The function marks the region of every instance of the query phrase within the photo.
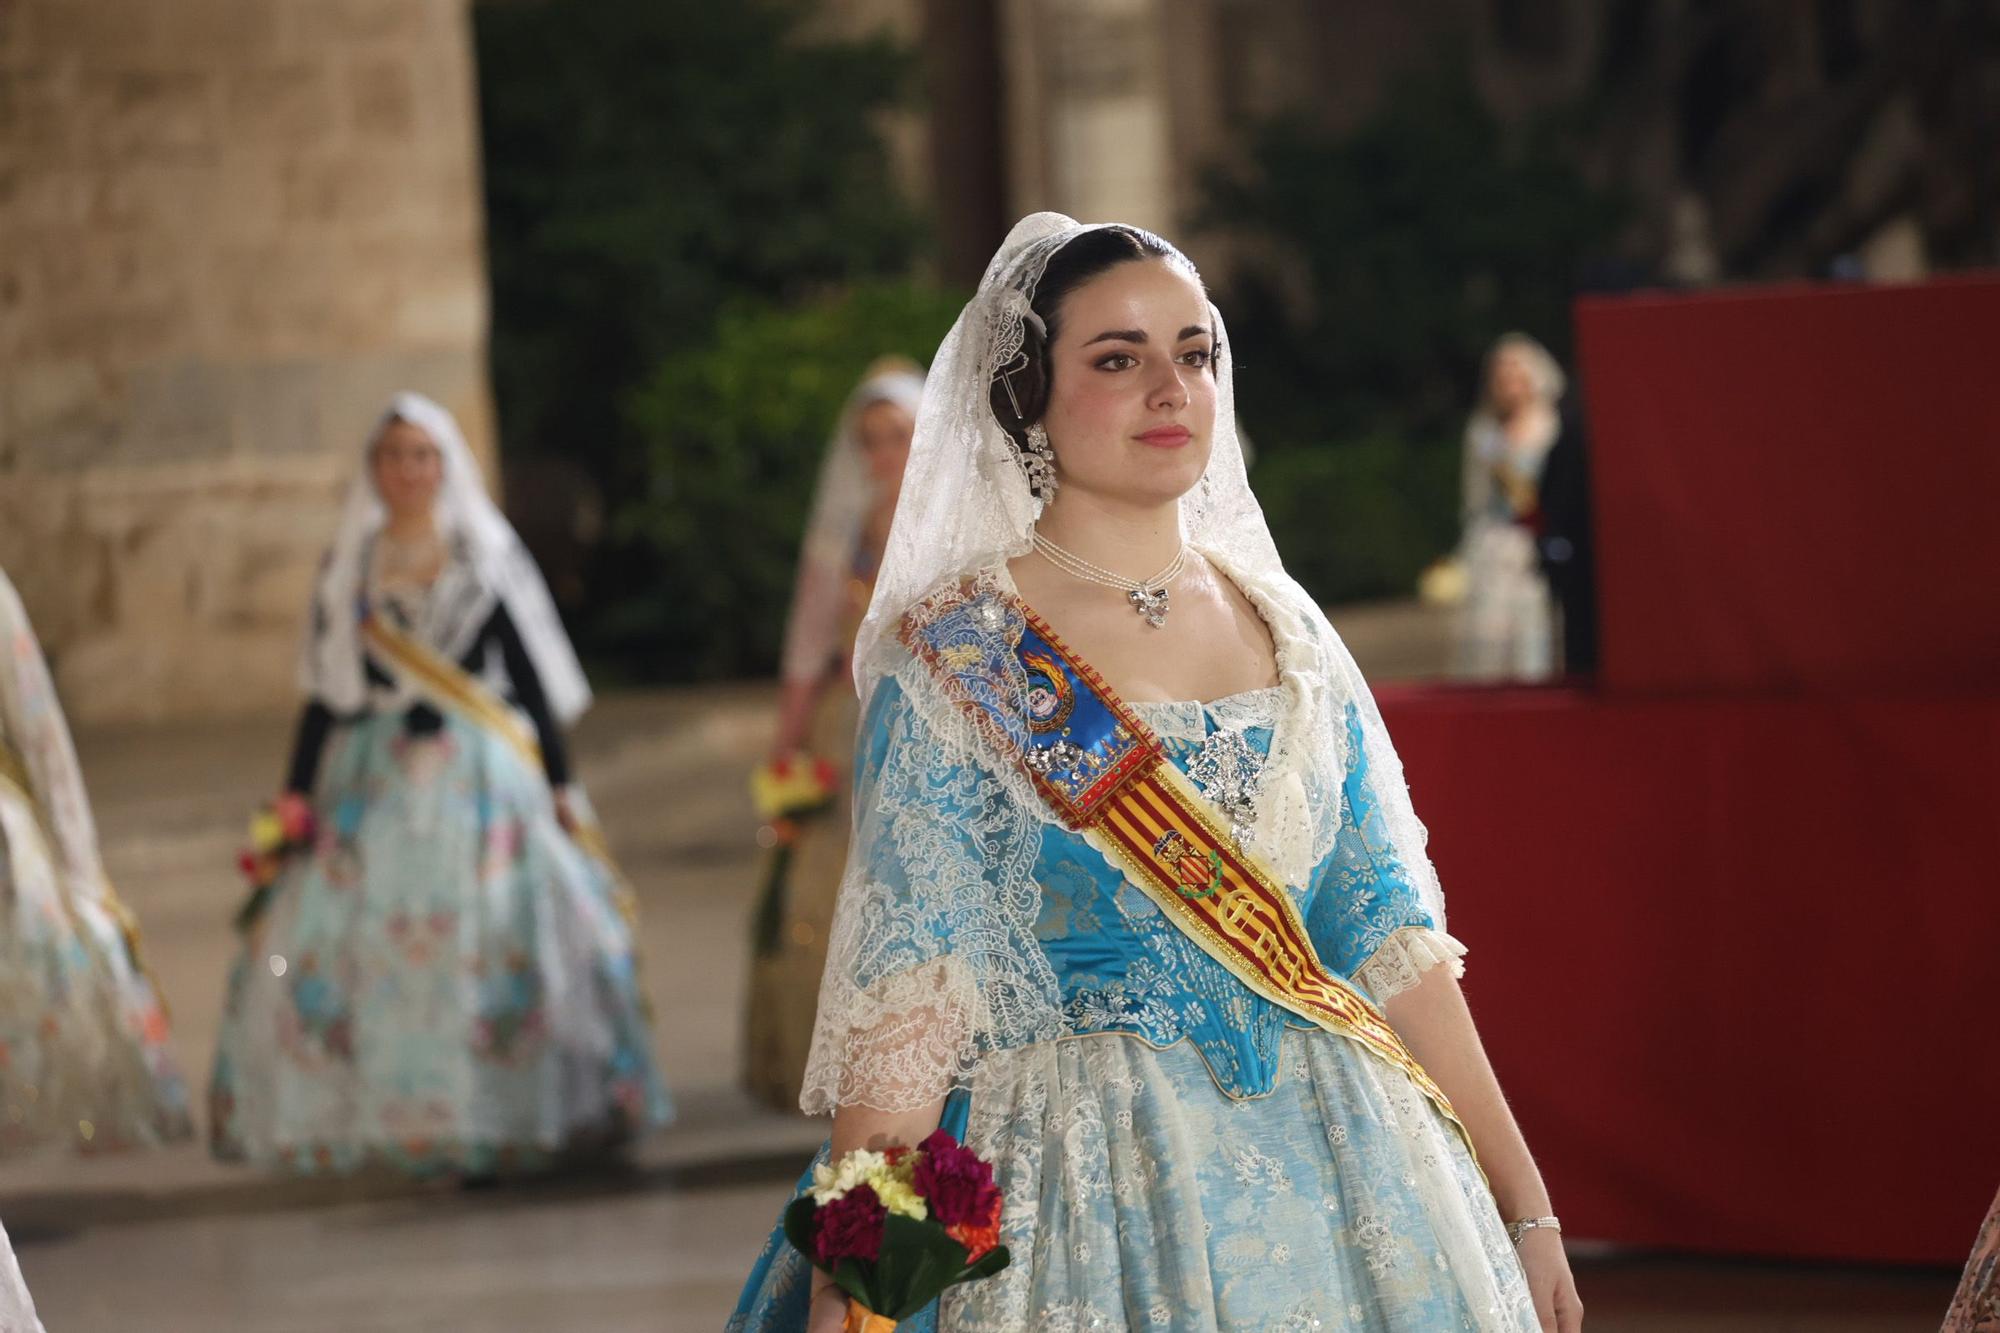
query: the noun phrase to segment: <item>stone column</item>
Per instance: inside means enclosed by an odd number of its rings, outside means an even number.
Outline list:
[[[1055,208],[1085,221],[1125,221],[1172,235],[1177,223],[1167,65],[1163,43],[1164,0],[1007,0],[1001,16],[1008,85],[1008,144],[1012,194],[1021,212]]]
[[[194,716],[267,710],[288,705],[310,578],[371,421],[394,389],[412,387],[445,401],[483,451],[493,434],[485,362],[487,302],[468,0],[0,0],[0,561],[19,586],[53,660],[69,710],[80,719]]]

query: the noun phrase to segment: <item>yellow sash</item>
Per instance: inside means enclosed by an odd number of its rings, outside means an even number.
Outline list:
[[[4,734],[0,734],[0,785],[13,791],[36,815],[37,823],[41,822],[40,808],[32,793],[31,778],[24,759]]]
[[[1166,756],[1161,741],[1092,668],[1075,655],[1033,610],[1009,597],[1006,608],[1026,621],[1017,655],[1030,683],[1028,737],[1019,737],[995,709],[995,664],[981,661],[973,645],[990,641],[994,593],[966,589],[960,602],[931,602],[905,621],[901,638],[932,670],[981,735],[1007,750],[1006,759],[1024,769],[1047,804],[1149,897],[1175,926],[1255,993],[1400,1069],[1472,1146],[1445,1094],[1423,1068],[1379,1009],[1353,985],[1321,962],[1293,897],[1259,857],[1228,835],[1229,822]]]
[[[1491,464],[1491,474],[1505,497],[1515,519],[1525,519],[1539,508],[1539,490],[1536,482],[1509,461],[1499,460]]]
[[[491,688],[433,649],[384,620],[370,614],[362,622],[362,638],[380,661],[431,703],[504,741],[530,768],[539,769],[543,763],[539,744],[531,728]]]
[[[45,810],[35,794],[32,779],[24,758],[7,737],[0,734],[0,789],[11,793],[29,811],[43,844],[43,851],[53,871],[60,875],[63,869],[59,840]],[[137,920],[106,876],[101,883],[101,903],[117,925],[126,948],[129,962],[135,971],[151,978],[145,963]],[[67,892],[59,896],[73,931],[81,931]]]
[[[381,618],[371,615],[362,619],[362,638],[379,661],[433,705],[495,736],[512,749],[531,770],[541,771],[542,752],[532,728],[486,684],[449,659]],[[584,853],[600,863],[613,878],[619,910],[629,924],[636,924],[636,896],[616,862],[600,824],[578,811],[572,839]]]

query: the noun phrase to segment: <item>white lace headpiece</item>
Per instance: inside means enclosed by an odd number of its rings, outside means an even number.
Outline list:
[[[801,552],[781,664],[781,676],[787,681],[822,680],[840,649],[841,607],[864,526],[877,502],[877,488],[862,452],[859,423],[862,412],[874,403],[889,402],[907,411],[913,423],[919,413],[924,384],[923,373],[910,363],[884,358],[862,379],[845,402],[821,463]]]
[[[444,474],[435,505],[438,530],[462,555],[469,581],[451,618],[462,628],[450,638],[463,639],[481,629],[495,604],[504,604],[520,635],[555,717],[567,725],[588,708],[592,694],[542,575],[512,527],[489,496],[477,463],[450,411],[422,394],[398,393],[367,438],[369,450],[390,422],[403,421],[423,429],[441,453]],[[349,491],[341,522],[318,575],[300,672],[301,689],[340,715],[360,710],[369,700],[359,635],[359,612],[371,546],[388,516],[375,486],[366,454]],[[469,644],[453,642],[434,645],[454,656]]]
[[[933,363],[896,514],[856,653],[857,682],[865,699],[871,677],[881,673],[871,651],[891,639],[904,612],[942,582],[995,566],[1030,549],[1030,530],[1040,510],[1010,441],[991,411],[988,394],[996,369],[1011,364],[1023,350],[1025,318],[1050,258],[1080,234],[1118,224],[1080,224],[1062,214],[1047,212],[1027,216],[1015,226],[987,268],[981,286],[941,345]],[[1221,378],[1213,454],[1206,478],[1182,503],[1184,533],[1198,546],[1241,552],[1259,566],[1279,567],[1262,515],[1247,486],[1226,375]],[[1191,277],[1194,266],[1175,254]]]
[[[854,656],[864,711],[891,678],[903,697],[860,800],[832,935],[802,1103],[811,1112],[855,1102],[893,1111],[921,1106],[967,1080],[982,1053],[1057,1037],[1063,1032],[1060,987],[1035,932],[1042,894],[1033,872],[1045,827],[1056,822],[1018,766],[996,761],[970,723],[897,639],[901,621],[967,578],[1011,594],[1005,562],[1028,551],[1040,506],[988,399],[996,370],[1015,361],[1023,344],[1022,321],[1052,255],[1093,227],[1050,212],[1017,223],[933,361],[887,549]],[[1273,632],[1286,691],[1258,806],[1258,849],[1286,882],[1298,885],[1332,846],[1339,827],[1349,705],[1359,712],[1370,770],[1394,847],[1442,930],[1443,904],[1399,765],[1366,684],[1321,610],[1284,569],[1248,480],[1235,422],[1231,361],[1220,312],[1215,312],[1217,405],[1210,461],[1201,482],[1180,502],[1183,535],[1256,603]],[[1017,615],[994,628],[990,648],[1011,661],[1022,623]],[[1026,717],[1024,677],[992,706]]]

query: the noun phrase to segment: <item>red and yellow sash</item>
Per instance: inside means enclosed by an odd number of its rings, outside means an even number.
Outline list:
[[[377,616],[365,616],[361,626],[363,641],[382,665],[435,706],[498,738],[517,754],[532,771],[541,771],[542,757],[539,743],[531,727],[491,687],[424,643]],[[580,813],[572,837],[582,851],[604,866],[619,887],[619,908],[629,921],[636,919],[636,907],[630,886],[619,869],[600,825]]]
[[[966,588],[925,603],[905,619],[900,638],[933,672],[979,733],[1027,773],[1048,805],[1146,894],[1175,926],[1255,993],[1401,1069],[1461,1134],[1465,1133],[1449,1102],[1378,1008],[1350,983],[1320,962],[1294,898],[1259,858],[1228,835],[1228,821],[1166,756],[1162,742],[1089,665],[1076,656],[1030,607],[991,591]],[[998,627],[1015,616],[1025,622],[1014,662],[988,660]],[[1001,701],[1019,692],[1019,672],[1027,676],[1027,716],[1021,719]]]

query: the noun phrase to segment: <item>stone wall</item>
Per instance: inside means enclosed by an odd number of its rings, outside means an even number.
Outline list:
[[[482,451],[493,434],[485,361],[487,305],[468,0],[0,0],[0,562],[23,591],[73,716],[92,719],[238,714],[286,707],[310,578],[369,423],[394,389],[419,388],[450,405]]]

